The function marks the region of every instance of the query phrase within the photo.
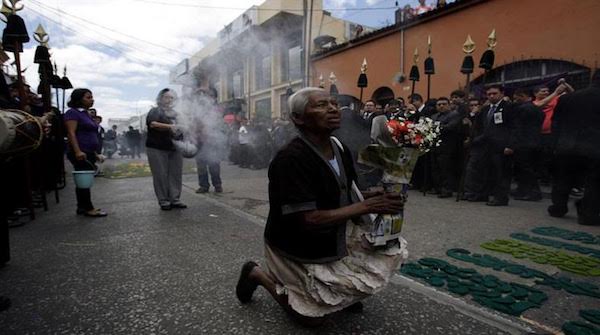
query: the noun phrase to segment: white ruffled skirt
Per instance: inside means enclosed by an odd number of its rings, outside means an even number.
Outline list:
[[[363,299],[380,291],[388,284],[391,277],[408,257],[407,242],[401,238],[400,244],[390,248],[373,250],[361,239],[365,231],[358,225],[348,221],[346,233],[348,255],[340,260],[323,264],[303,264],[288,259],[282,256],[265,244],[266,265],[271,274],[277,282],[277,294],[287,294],[289,305],[299,314],[309,317],[319,317],[339,311]]]

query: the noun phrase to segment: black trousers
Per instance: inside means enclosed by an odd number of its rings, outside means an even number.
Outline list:
[[[584,191],[583,199],[581,199],[579,211],[579,222],[583,223],[600,225],[600,159],[589,161],[588,170],[585,176]]]
[[[96,157],[95,153],[91,152],[86,152],[87,160],[77,160],[72,152],[67,153],[67,157],[72,164],[75,171],[82,171],[94,169],[96,167],[93,165],[96,161]],[[91,199],[91,189],[84,189],[76,188],[77,210],[88,211],[94,209]]]
[[[475,147],[471,149],[465,173],[464,192],[465,196],[475,198],[486,198],[489,194],[488,181],[491,168],[491,163],[489,154],[486,148],[480,147]]]
[[[533,196],[541,195],[541,191],[539,186],[537,173],[538,169],[537,167],[539,163],[536,159],[536,150],[523,149],[515,152],[514,162],[515,164],[515,175],[517,183],[517,192],[521,195],[535,195]]]
[[[588,222],[600,222],[600,160],[592,160],[586,157],[574,155],[557,155],[554,166],[554,176],[552,188],[552,202],[555,207],[566,211],[570,192],[573,187],[577,186],[582,175],[584,178],[584,185],[585,189],[583,197],[579,203],[579,219]]]
[[[8,188],[2,187],[0,190],[0,267],[1,267],[10,260],[9,232],[7,216],[9,209],[7,205],[8,192]],[[7,178],[6,171],[6,166],[4,162],[0,161],[0,180],[4,186]]]
[[[505,155],[501,152],[494,152],[490,154],[491,165],[492,169],[491,170],[489,187],[494,198],[494,200],[501,202],[508,202],[508,198],[510,190],[510,185],[512,177],[513,156]]]
[[[434,184],[444,193],[455,191],[457,186],[458,165],[459,165],[457,152],[450,151],[448,152],[434,152],[433,168]]]

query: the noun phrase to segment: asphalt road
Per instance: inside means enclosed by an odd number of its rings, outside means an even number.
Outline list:
[[[241,264],[248,259],[262,261],[262,231],[268,203],[266,199],[266,171],[243,170],[224,164],[223,169],[225,194],[196,195],[193,191],[196,186],[195,175],[186,175],[183,199],[190,207],[184,210],[160,211],[154,197],[150,177],[113,180],[98,178],[93,190],[94,203],[111,214],[106,218],[92,219],[75,215],[74,192],[69,188],[63,191],[60,204],[51,203],[50,211],[39,215],[38,219],[21,227],[11,229],[12,262],[0,272],[0,294],[11,297],[14,306],[0,314],[0,334],[185,334],[208,333],[249,334],[322,333],[357,334],[497,334],[542,331],[524,320],[506,316],[481,308],[467,299],[459,299],[399,275],[387,289],[365,301],[365,311],[361,314],[339,313],[318,329],[306,329],[295,325],[263,290],[257,291],[253,303],[243,307],[237,301],[233,292]],[[463,203],[410,193],[405,230],[412,261],[424,256],[444,258],[446,249],[458,247],[480,252],[479,244],[494,238],[507,238],[511,232],[524,232],[535,226],[550,225],[599,234],[597,229],[577,226],[573,218],[551,220],[545,215],[543,203],[515,203],[507,208],[488,208],[479,204]],[[549,290],[550,299],[542,309],[529,311],[523,316],[552,329],[559,329],[563,321],[577,319],[578,309],[597,307],[597,300]],[[545,266],[526,264],[544,271],[557,273],[555,269]],[[516,279],[506,273],[507,279]]]

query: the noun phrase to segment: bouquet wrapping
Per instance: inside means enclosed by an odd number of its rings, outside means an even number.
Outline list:
[[[359,152],[358,162],[362,164],[383,170],[382,184],[385,192],[393,192],[400,193],[406,201],[409,185],[418,157],[439,144],[440,127],[429,118],[421,119],[417,122],[406,121],[403,117],[386,120],[385,126],[379,137],[374,140],[378,143],[368,146]],[[399,240],[404,222],[404,210],[392,215],[369,215],[372,226],[369,231],[365,234],[365,238],[374,246],[385,246]]]

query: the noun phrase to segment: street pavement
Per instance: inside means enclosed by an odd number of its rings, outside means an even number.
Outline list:
[[[457,298],[400,275],[382,292],[365,300],[365,310],[362,314],[339,313],[318,329],[302,328],[289,319],[263,289],[258,290],[251,305],[239,305],[234,293],[240,267],[247,259],[262,262],[263,245],[262,234],[268,207],[266,170],[247,170],[223,163],[223,194],[196,195],[197,181],[195,175],[184,175],[183,201],[190,206],[184,210],[160,211],[154,197],[151,178],[108,179],[97,178],[92,194],[95,205],[108,211],[109,217],[97,219],[76,216],[72,183],[61,193],[61,204],[50,203],[50,211],[40,213],[37,220],[11,230],[12,261],[0,271],[0,294],[11,297],[14,306],[0,314],[0,334],[187,334],[208,333],[245,334],[466,334],[545,333],[542,329],[557,330],[566,320],[577,320],[578,309],[598,307],[597,300],[541,287],[551,298],[539,309],[528,310],[521,318],[510,317],[478,306],[466,298]],[[598,234],[598,228],[578,226],[572,213],[566,219],[552,219],[545,214],[546,203],[511,202],[510,207],[490,208],[478,203],[464,203],[411,192],[406,211],[405,237],[408,241],[411,261],[426,257],[442,258],[463,267],[475,267],[471,264],[448,260],[446,249],[458,247],[484,253],[479,244],[497,238],[508,239],[511,232],[525,232],[536,226],[552,226]],[[499,278],[533,285],[532,281],[478,267],[481,273],[496,274]],[[531,267],[550,273],[558,273],[552,266],[526,263]],[[569,275],[598,284],[600,280]],[[511,259],[501,254],[493,254],[498,258]]]

